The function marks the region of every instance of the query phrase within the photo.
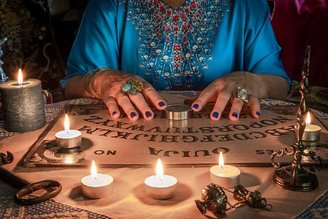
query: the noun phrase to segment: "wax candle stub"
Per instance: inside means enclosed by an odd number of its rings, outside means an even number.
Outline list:
[[[302,138],[303,141],[319,141],[320,139],[320,137],[321,127],[317,125],[312,124],[308,124],[310,125],[307,125],[304,131]]]
[[[63,148],[73,148],[81,145],[82,138],[81,133],[80,131],[76,130],[71,130],[67,131],[60,131],[55,134],[56,140],[58,145]]]
[[[240,177],[240,170],[236,167],[229,165],[225,165],[223,169],[217,165],[210,167],[210,174],[211,172],[210,178],[213,183],[217,184],[226,188],[232,188],[239,183]]]
[[[41,81],[36,79],[30,79],[25,81],[24,82],[22,78],[17,81],[11,80],[1,84],[0,86],[4,118],[5,124],[5,128],[7,131],[18,132],[25,132],[35,130],[41,128],[45,125],[45,121],[44,102],[42,94]]]
[[[157,160],[156,169],[156,175],[153,175],[146,178],[144,182],[145,186],[145,191],[148,196],[154,199],[162,200],[167,199],[169,199],[173,197],[176,190],[177,184],[177,179],[173,176],[168,175],[164,175],[164,169],[162,165],[162,163],[160,159]]]
[[[81,181],[82,193],[87,197],[96,199],[101,198],[108,197],[112,192],[113,177],[109,175],[97,173],[96,165],[94,161],[92,161],[91,170],[91,174],[82,178]]]
[[[221,186],[225,188],[232,188],[236,185],[239,184],[241,171],[237,167],[230,165],[225,165],[224,162],[222,152],[220,152],[218,165],[215,165],[210,168],[210,181]]]
[[[168,199],[172,198],[174,195],[175,189],[176,191],[177,179],[174,177],[169,175],[165,175],[164,174],[162,178],[158,178],[156,175],[152,175],[154,176],[147,177],[144,182],[146,186],[145,190],[148,195],[149,196],[154,199],[160,199],[158,200]]]
[[[82,135],[80,131],[76,130],[71,130],[70,128],[68,115],[66,113],[64,121],[64,130],[57,132],[55,135],[58,146],[59,146],[63,148],[73,148],[81,145],[82,137]]]
[[[313,124],[311,124],[311,116],[309,112],[308,111],[306,118],[306,125],[302,138],[303,141],[313,142],[315,141],[319,141],[320,139],[321,127],[317,125]]]
[[[83,177],[81,181],[82,189],[84,195],[90,198],[102,198],[107,197],[112,193],[112,189],[113,177],[110,176],[105,174],[98,174],[95,178],[90,175],[88,176]]]

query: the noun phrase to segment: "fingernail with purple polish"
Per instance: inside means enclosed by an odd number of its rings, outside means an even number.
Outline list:
[[[165,102],[161,101],[157,104],[161,107],[165,106]]]
[[[145,114],[147,118],[151,117],[152,115],[153,114],[149,111],[146,111]]]
[[[213,112],[212,115],[213,118],[218,118],[219,117],[219,113],[217,112]]]
[[[131,118],[135,117],[137,114],[135,112],[131,112],[130,115]]]
[[[118,112],[114,111],[112,112],[112,116],[116,115],[117,113]]]
[[[194,103],[192,107],[195,109],[198,109],[199,108],[199,104],[195,103],[195,105]]]
[[[259,116],[262,114],[258,111],[256,111],[256,115]]]
[[[232,116],[236,118],[238,118],[238,113],[237,112],[233,112]]]

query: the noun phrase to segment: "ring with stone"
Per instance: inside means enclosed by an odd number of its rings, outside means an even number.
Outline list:
[[[244,102],[248,102],[248,93],[246,89],[238,86],[237,89],[236,93],[235,98],[237,98]]]
[[[138,92],[142,92],[144,88],[144,86],[142,82],[136,79],[131,79],[131,80],[125,83],[121,86],[121,89],[122,93],[127,94],[135,95]]]

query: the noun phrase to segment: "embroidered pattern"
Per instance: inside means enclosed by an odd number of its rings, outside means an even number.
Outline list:
[[[145,71],[145,78],[153,84],[164,83],[164,89],[193,89],[196,84],[201,82],[203,78],[203,71],[208,69],[208,61],[212,60],[211,51],[213,44],[213,40],[216,35],[217,29],[226,12],[230,10],[232,4],[230,0],[187,0],[179,9],[174,9],[167,4],[159,0],[132,0],[126,2],[128,20],[130,20],[138,32],[140,47],[138,51],[140,58],[140,63],[139,67]]]

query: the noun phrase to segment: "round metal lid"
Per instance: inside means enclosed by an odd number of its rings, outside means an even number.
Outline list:
[[[189,118],[189,115],[191,110],[190,106],[183,104],[171,104],[167,106],[165,110],[166,114],[166,118],[170,119],[171,120],[185,120]]]

